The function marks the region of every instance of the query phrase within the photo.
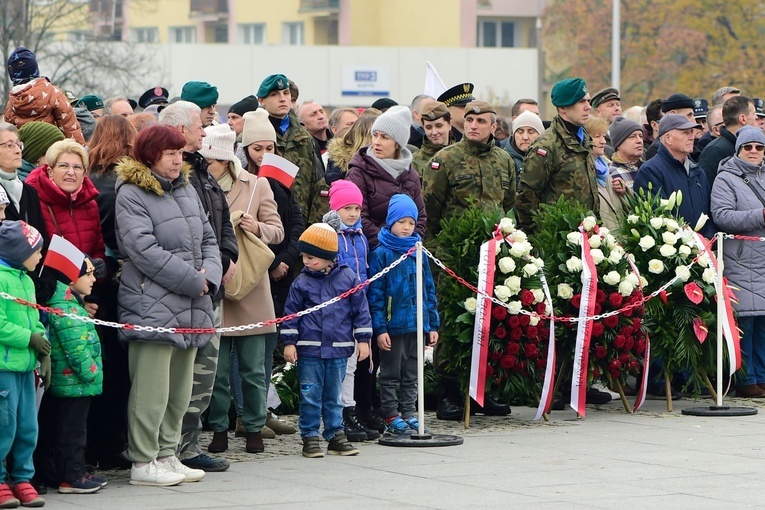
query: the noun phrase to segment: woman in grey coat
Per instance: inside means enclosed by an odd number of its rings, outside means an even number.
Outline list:
[[[765,244],[761,242],[741,240],[729,240],[724,243],[724,274],[736,290],[739,327],[743,332],[740,345],[743,365],[736,382],[736,397],[765,397]],[[723,231],[732,234],[761,237],[765,236],[765,171],[762,166],[765,155],[765,134],[757,127],[743,127],[738,132],[734,156],[722,161],[712,188],[711,199],[711,213],[714,223]]]
[[[216,293],[222,279],[222,266],[217,242],[196,191],[188,182],[188,165],[183,165],[182,156],[186,140],[177,129],[163,125],[154,125],[141,131],[136,138],[132,158],[125,158],[117,166],[115,217],[117,242],[124,259],[118,296],[120,321],[124,323],[158,327],[213,328],[213,311],[209,296]],[[199,480],[204,477],[204,471],[187,468],[175,456],[180,437],[182,421],[191,397],[195,351],[209,341],[212,335],[138,331],[131,329],[121,329],[119,337],[128,344],[129,370],[132,384],[128,405],[128,450],[133,463],[130,484],[164,486]]]

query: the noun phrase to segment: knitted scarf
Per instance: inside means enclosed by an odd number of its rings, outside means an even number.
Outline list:
[[[378,233],[378,240],[380,244],[397,253],[403,254],[410,250],[415,244],[421,240],[420,234],[414,232],[411,236],[405,237],[399,237],[391,233],[387,226],[381,229]],[[413,252],[408,256],[412,257],[416,257],[416,252]]]
[[[607,160],[602,156],[595,159],[596,174],[596,178],[598,183],[601,187],[605,187],[608,174],[609,174],[609,166]]]

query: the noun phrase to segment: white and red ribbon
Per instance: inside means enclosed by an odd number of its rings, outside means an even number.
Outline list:
[[[586,394],[588,387],[588,377],[589,351],[593,322],[584,318],[593,316],[596,302],[597,283],[597,275],[596,266],[591,255],[587,232],[580,226],[581,235],[582,283],[583,283],[579,313],[580,320],[578,324],[572,376],[571,395],[571,406],[580,416],[584,417],[586,413]]]
[[[645,349],[643,359],[643,365],[641,378],[638,383],[636,398],[632,411],[634,414],[644,403],[646,398],[650,361],[650,342],[649,335],[645,334]],[[643,289],[643,284],[641,279],[639,270],[633,261],[631,257],[626,257],[629,264],[634,274],[637,276],[641,290]]]
[[[554,314],[551,294],[544,274],[541,274],[542,289],[545,295],[545,302],[549,305],[550,313],[547,361],[540,400],[534,420],[539,420],[543,414],[549,413],[554,397],[554,392],[556,369],[556,356],[555,333]]]

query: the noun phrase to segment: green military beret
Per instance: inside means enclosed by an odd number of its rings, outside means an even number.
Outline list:
[[[261,84],[257,92],[257,98],[266,98],[273,90],[284,90],[289,88],[289,80],[282,74],[274,74],[265,78]]]
[[[556,83],[553,88],[551,94],[551,100],[553,105],[557,107],[565,107],[570,106],[578,102],[586,95],[588,91],[586,83],[582,78],[569,78]]]
[[[474,114],[492,113],[496,114],[494,107],[488,102],[477,100],[475,100],[470,102],[466,104],[464,115]]]
[[[95,95],[90,94],[82,97],[80,100],[81,103],[84,104],[88,111],[92,111],[104,108],[104,104],[103,99]]]
[[[201,108],[205,108],[217,103],[219,96],[219,94],[216,87],[206,82],[194,81],[190,81],[183,85],[181,95],[181,99],[195,104]]]

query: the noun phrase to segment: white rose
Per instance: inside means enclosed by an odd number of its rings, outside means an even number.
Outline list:
[[[544,266],[544,260],[540,258],[533,258],[532,261],[538,268],[542,269]]]
[[[708,267],[703,271],[702,276],[703,281],[709,284],[713,284],[715,281],[715,271],[710,267]]]
[[[514,225],[513,221],[509,218],[502,218],[499,223],[499,227],[501,232],[506,235],[512,233],[514,229]]]
[[[703,254],[698,258],[698,262],[699,266],[704,267],[706,267],[705,268],[709,266],[709,258],[707,254]]]
[[[522,305],[521,301],[511,301],[508,305],[508,312],[513,315],[515,315],[519,314],[522,308]]]
[[[563,299],[567,300],[572,298],[574,293],[572,287],[568,284],[562,283],[557,285],[557,295]]]
[[[625,279],[629,282],[635,287],[639,285],[639,279],[637,275],[634,272],[630,271],[630,272],[626,274]]]
[[[507,302],[510,296],[512,295],[510,290],[507,286],[499,285],[500,286],[495,286],[494,290],[494,294],[497,299],[503,302]]]
[[[659,274],[663,272],[665,268],[664,264],[661,260],[657,259],[653,259],[648,262],[648,272],[655,274]]]
[[[679,254],[684,257],[688,257],[691,253],[691,249],[688,245],[682,244],[678,249]]]
[[[536,274],[539,270],[539,268],[533,263],[527,263],[523,268],[523,275],[526,277],[530,277]]]
[[[516,267],[516,262],[510,257],[502,257],[497,264],[499,268],[502,273],[506,274],[510,273],[514,271]]]
[[[591,248],[600,248],[602,243],[601,238],[599,235],[593,235],[589,238],[588,242]]]
[[[477,307],[477,299],[472,297],[465,299],[464,305],[465,309],[469,312],[475,314]]]
[[[593,249],[590,253],[591,256],[595,265],[600,265],[598,264],[602,263],[605,258],[604,254],[603,253],[600,249]]]
[[[613,249],[609,255],[608,260],[613,264],[617,264],[622,260],[623,256],[623,251]]]
[[[639,220],[639,218],[637,215],[633,214],[632,214],[627,217],[627,222],[631,224],[637,224]]]
[[[680,278],[683,282],[687,282],[691,275],[690,270],[685,266],[679,266],[675,268],[675,275],[680,277]]]
[[[678,222],[674,219],[670,218],[664,218],[664,225],[667,230],[671,232],[674,232],[680,229]]]
[[[640,278],[640,287],[643,288],[644,288],[648,286],[648,282],[646,278],[641,275]]]
[[[582,261],[577,257],[573,256],[567,260],[566,263],[567,270],[570,272],[582,272]]]
[[[530,250],[530,244],[526,242],[514,242],[510,249],[510,254],[516,258],[520,258]],[[526,248],[528,244],[528,249]]]
[[[617,242],[615,237],[611,234],[607,234],[605,237],[605,242],[607,247],[612,248],[616,246]]]
[[[534,300],[532,304],[536,304],[543,301],[545,299],[545,295],[543,291],[540,289],[532,289],[531,291],[534,296]]]
[[[601,237],[605,237],[610,234],[610,229],[607,228],[603,226],[599,228],[599,233]]]
[[[640,240],[638,244],[640,247],[644,252],[655,246],[655,241],[653,237],[649,236],[645,236],[640,239]]]
[[[616,271],[611,271],[603,277],[603,281],[608,284],[614,286],[618,284],[620,282],[621,278],[618,272]]]
[[[527,241],[527,236],[523,231],[519,230],[515,230],[512,234],[512,240],[515,242],[523,242]]]
[[[660,254],[665,257],[669,257],[674,255],[677,253],[677,249],[673,246],[668,244],[664,244],[660,247],[659,252]]]
[[[662,239],[665,244],[671,245],[675,245],[677,241],[677,236],[669,231],[666,231],[662,233]]]
[[[517,294],[521,289],[521,277],[517,276],[510,276],[505,280],[504,285],[508,288],[510,292],[510,296]]]
[[[709,217],[704,213],[702,213],[699,218],[695,226],[694,227],[694,231],[698,232],[699,231],[701,230],[707,221]]]
[[[530,320],[529,324],[532,326],[536,326],[540,321],[540,320],[537,316],[533,315],[531,317],[530,315]]]
[[[626,297],[632,294],[634,290],[634,285],[629,281],[625,278],[618,286],[618,291],[622,296]]]
[[[597,219],[593,216],[588,216],[583,219],[582,224],[584,230],[588,232],[592,230],[597,224]]]
[[[579,232],[570,232],[566,237],[568,243],[578,246],[581,242],[582,234]]]
[[[684,243],[690,246],[694,245],[696,244],[695,239],[694,233],[690,229],[686,229],[682,231],[681,237]]]
[[[664,222],[662,218],[660,217],[652,217],[649,221],[650,225],[655,229],[658,229],[662,227]]]

